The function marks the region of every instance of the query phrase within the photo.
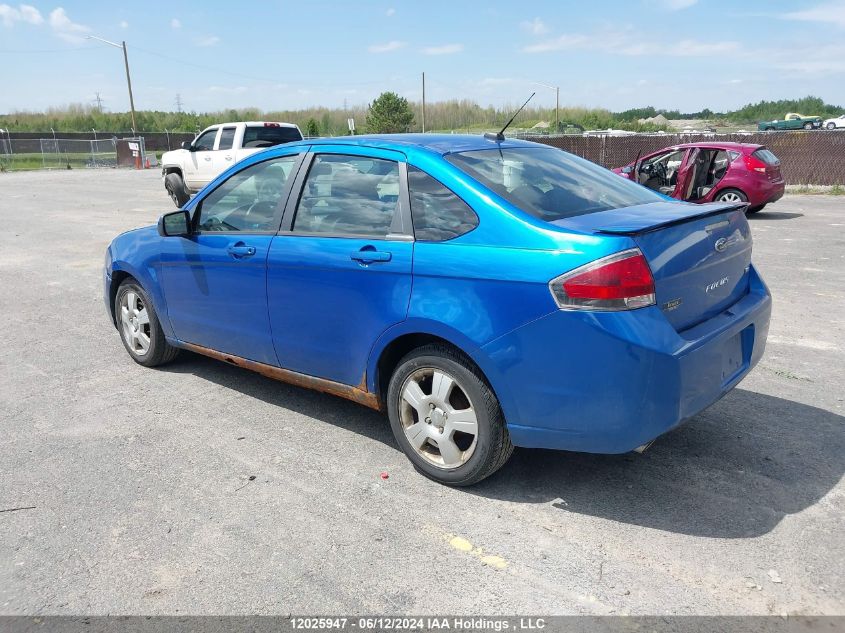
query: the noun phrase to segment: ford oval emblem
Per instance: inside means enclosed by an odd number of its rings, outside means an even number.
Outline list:
[[[729,246],[727,238],[720,238],[715,242],[714,247],[717,252],[723,252]]]

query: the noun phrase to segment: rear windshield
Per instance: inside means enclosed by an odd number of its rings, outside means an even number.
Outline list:
[[[613,209],[663,201],[664,197],[591,162],[554,148],[517,148],[480,150],[446,155],[446,160],[519,208],[540,219],[550,221]]]
[[[285,127],[248,126],[244,133],[243,148],[263,148],[289,142],[303,140],[298,128]]]
[[[770,165],[778,165],[780,162],[778,158],[769,150],[764,148],[762,148],[753,152],[753,156],[766,163]]]

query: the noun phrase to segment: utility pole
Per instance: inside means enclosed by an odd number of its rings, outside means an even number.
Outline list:
[[[130,74],[128,60],[127,50],[125,41],[123,41],[119,44],[93,35],[87,35],[85,39],[92,39],[97,40],[114,47],[122,49],[124,58],[127,83],[129,95],[133,136],[135,135],[137,130],[133,95],[132,91]]]
[[[426,111],[425,104],[426,106],[425,97],[425,74],[423,71],[422,76],[422,132],[425,133],[426,127]]]
[[[555,91],[556,95],[555,120],[555,133],[558,133],[559,129],[560,120],[559,119],[559,86],[553,86],[540,82],[533,82],[536,85],[542,86]]]

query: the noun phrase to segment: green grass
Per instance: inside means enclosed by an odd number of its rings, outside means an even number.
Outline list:
[[[94,161],[96,161],[96,166],[113,166],[115,162],[115,154],[111,152],[91,154],[90,152],[80,153],[39,153],[5,154],[0,157],[0,171],[32,170],[37,169],[81,169],[95,166]]]
[[[840,196],[845,195],[845,186],[838,184],[830,186],[824,185],[788,185],[787,188],[786,193],[792,194],[811,195],[825,195]]]

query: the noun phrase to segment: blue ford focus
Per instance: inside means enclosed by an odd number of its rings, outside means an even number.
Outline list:
[[[421,473],[444,484],[469,486],[504,465],[515,446],[616,454],[639,449],[724,396],[752,369],[763,353],[771,311],[770,293],[751,262],[752,242],[742,203],[693,205],[669,200],[589,162],[556,149],[527,142],[468,136],[398,135],[304,141],[267,150],[231,167],[178,211],[163,215],[158,225],[118,235],[106,252],[104,287],[106,306],[130,356],[148,368],[170,361],[183,348],[288,382],[341,396],[387,413],[398,444]]]

